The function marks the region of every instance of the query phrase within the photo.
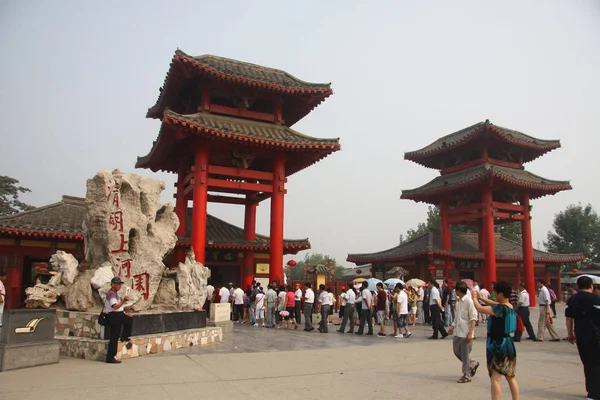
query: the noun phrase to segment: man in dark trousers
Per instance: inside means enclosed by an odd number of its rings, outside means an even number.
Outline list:
[[[118,341],[129,342],[132,329],[132,318],[130,314],[125,312],[123,306],[126,302],[130,300],[129,296],[124,296],[122,300],[118,293],[123,283],[119,277],[114,277],[111,281],[111,287],[106,296],[104,311],[108,316],[108,320],[110,327],[110,337],[106,359],[106,363],[121,363],[121,361],[116,359]]]
[[[362,299],[360,319],[358,330],[355,334],[363,335],[365,323],[366,322],[368,326],[368,330],[367,335],[373,335],[373,320],[371,314],[372,299],[372,295],[368,287],[368,282],[364,281],[362,284],[362,288],[361,295]]]
[[[588,399],[600,400],[600,296],[593,293],[593,283],[591,277],[583,276],[578,278],[577,283],[579,290],[567,303],[565,311],[566,323],[568,334],[568,341],[572,344],[576,343],[580,357],[584,367],[585,381]]]
[[[519,287],[519,291],[517,303],[516,312],[521,318],[524,326],[528,334],[528,340],[536,340],[535,333],[530,321],[530,298],[528,293],[525,288],[525,284],[520,282]],[[514,335],[514,342],[521,342],[522,333],[517,330]]]
[[[431,318],[433,329],[433,335],[427,339],[438,339],[438,331],[440,335],[443,340],[448,334],[445,329],[442,323],[441,314],[443,310],[439,289],[439,285],[436,281],[432,280],[429,284],[430,292],[430,298],[429,302]]]

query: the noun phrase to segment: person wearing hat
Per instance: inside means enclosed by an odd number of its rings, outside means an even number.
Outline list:
[[[130,300],[130,297],[126,295],[121,299],[118,293],[123,283],[119,277],[115,277],[111,279],[111,289],[107,292],[104,308],[104,312],[106,313],[110,328],[110,336],[106,359],[106,363],[121,363],[121,361],[116,359],[118,341],[129,342],[132,329],[132,318],[130,314],[125,312],[123,306],[126,302]]]

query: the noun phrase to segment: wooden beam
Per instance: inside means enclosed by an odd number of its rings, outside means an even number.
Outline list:
[[[511,168],[522,169],[522,164],[491,158],[489,158],[488,161],[491,164],[507,167]]]
[[[475,166],[483,163],[484,161],[483,159],[479,158],[474,160],[473,160],[446,168],[442,168],[441,173],[441,175],[443,175],[461,170]]]
[[[208,202],[219,203],[244,205],[246,203],[246,199],[245,198],[233,197],[229,196],[215,195],[209,194],[208,197]]]
[[[248,179],[263,180],[267,180],[271,181],[275,178],[272,172],[259,171],[237,168],[209,165],[208,170],[209,174],[221,175],[229,177],[244,178]]]
[[[494,211],[493,216],[496,218],[501,218],[508,219],[516,221],[521,221],[525,219],[525,217],[521,214],[513,214],[504,212],[500,212]]]
[[[477,210],[483,207],[483,203],[472,203],[474,204],[470,204],[453,208],[449,209],[448,212],[449,215],[453,215],[462,214],[473,210]]]
[[[213,191],[217,188],[230,189],[236,189],[240,191],[269,192],[273,191],[273,186],[269,185],[235,181],[231,181],[212,178],[208,178],[207,182],[208,184],[209,190]]]
[[[220,114],[231,115],[269,122],[275,122],[275,114],[252,111],[245,109],[224,106],[211,103],[210,106],[210,112]]]
[[[474,220],[477,219],[482,218],[485,214],[484,212],[480,212],[478,213],[470,213],[458,215],[453,216],[449,218],[449,222],[454,224],[455,223]]]
[[[501,210],[505,210],[521,212],[525,211],[525,207],[522,205],[507,203],[497,202],[493,202],[492,205],[493,208]]]

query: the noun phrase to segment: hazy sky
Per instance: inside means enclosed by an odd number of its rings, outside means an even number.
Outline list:
[[[600,105],[600,1],[387,1],[358,2],[346,1],[169,1],[27,1],[4,0],[0,2],[0,175],[12,176],[33,191],[22,199],[37,206],[58,201],[63,194],[85,196],[85,180],[100,170],[117,168],[161,179],[168,183],[162,201],[172,201],[174,175],[133,169],[137,157],[148,153],[161,122],[144,118],[147,108],[154,104],[176,48],[192,55],[213,54],[283,69],[306,81],[332,82],[335,94],[293,128],[316,137],[341,137],[342,151],[289,178],[284,235],[288,238],[310,238],[314,251],[328,253],[341,262],[351,253],[383,250],[397,245],[399,235],[425,219],[426,205],[398,199],[402,190],[420,186],[436,176],[436,172],[402,159],[404,152],[419,149],[439,137],[484,120],[546,139],[561,139],[563,147],[527,165],[529,171],[551,179],[570,179],[574,190],[533,201],[533,244],[544,241],[555,214],[574,202],[590,203],[600,209],[597,163],[600,142],[598,124]],[[241,226],[244,220],[242,206],[209,204],[209,213]],[[257,232],[269,234],[269,201],[259,206]]]

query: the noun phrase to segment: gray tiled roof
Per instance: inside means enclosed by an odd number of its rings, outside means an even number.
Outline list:
[[[473,259],[484,259],[484,254],[478,249],[478,234],[452,232],[451,252],[442,250],[441,241],[441,231],[432,229],[427,233],[390,249],[374,253],[348,254],[347,262],[360,263],[367,263],[404,260],[424,255],[446,255],[456,259],[468,258]],[[496,260],[513,261],[522,260],[522,245],[496,234],[495,238],[496,244]],[[557,254],[534,249],[534,262],[562,263],[579,261],[585,258],[582,254]]]
[[[138,157],[136,167],[158,169],[153,166],[160,163],[162,170],[176,169],[180,158],[170,153],[177,145],[176,141],[168,127],[173,126],[180,128],[190,128],[194,134],[215,138],[247,146],[276,148],[280,150],[299,152],[310,152],[320,154],[319,159],[341,149],[339,138],[322,139],[305,135],[285,126],[268,123],[206,113],[199,113],[188,115],[183,115],[167,110],[165,114],[162,127],[157,140],[153,143],[153,147],[146,156]],[[153,159],[155,151],[160,153],[160,158]],[[312,158],[305,161],[310,165],[315,162]],[[166,166],[174,160],[175,164]],[[155,149],[162,148],[160,152]]]
[[[9,216],[0,217],[0,233],[7,233],[15,235],[24,236],[57,237],[74,238],[82,239],[83,231],[83,223],[85,212],[85,199],[77,197],[67,196],[63,196],[62,201]]]
[[[466,187],[477,183],[491,176],[496,177],[510,184],[531,189],[533,190],[531,198],[535,198],[540,197],[546,194],[553,194],[563,190],[570,190],[571,188],[569,181],[562,181],[550,180],[531,173],[525,170],[500,166],[486,163],[462,170],[439,176],[422,186],[414,189],[407,190],[403,190],[401,198],[408,199],[416,199],[441,193],[447,191],[454,191],[462,187]]]
[[[207,213],[207,239],[209,247],[235,247],[240,249],[245,248],[253,248],[263,250],[268,250],[270,243],[270,237],[258,234],[257,233],[255,241],[248,241],[244,239],[244,229],[236,226],[211,215]],[[310,249],[311,246],[308,238],[304,239],[284,239],[284,249],[288,252],[296,252],[302,250]],[[179,238],[179,242],[186,243],[191,241],[191,233],[192,209],[188,208],[188,218],[186,238]]]
[[[226,81],[260,90],[267,90],[286,95],[317,95],[321,98],[312,103],[301,115],[295,116],[294,121],[287,121],[291,124],[305,115],[325,98],[333,93],[330,83],[312,83],[303,81],[284,71],[272,68],[212,55],[190,56],[177,49],[172,61],[156,104],[148,110],[147,117],[154,118],[161,118],[164,110],[169,106],[168,99],[181,89],[184,81],[191,76],[204,76],[222,81]]]
[[[492,124],[488,121],[481,122],[440,138],[422,149],[405,153],[405,159],[411,160],[427,166],[437,168],[436,164],[429,162],[425,159],[433,156],[452,151],[465,144],[473,140],[483,133],[488,132],[505,141],[514,145],[526,147],[535,151],[524,154],[524,162],[530,161],[549,151],[560,147],[560,140],[548,140],[538,139],[518,131],[506,128]]]
[[[63,196],[62,201],[28,211],[0,218],[0,234],[33,237],[61,237],[72,239],[83,240],[83,224],[86,209],[85,199],[71,196]],[[243,229],[208,214],[207,219],[207,239],[210,243],[208,247],[250,247],[265,251],[269,249],[270,241],[269,236],[257,235],[255,241],[245,241]],[[308,238],[295,240],[284,239],[284,247],[286,252],[291,253],[311,248]],[[183,242],[188,242],[191,235],[191,217],[192,209],[188,209],[188,238],[179,238]]]

